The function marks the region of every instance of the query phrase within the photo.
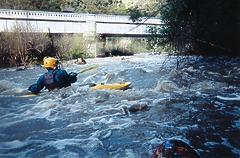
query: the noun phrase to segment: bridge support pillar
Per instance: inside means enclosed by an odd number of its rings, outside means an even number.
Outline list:
[[[96,30],[96,22],[94,21],[86,21],[86,29],[84,33],[83,34],[84,39],[86,40],[88,52],[87,52],[90,57],[96,57],[97,55],[98,50],[97,47],[97,40],[96,35],[97,37]]]
[[[107,41],[105,36],[101,35],[99,35],[98,40],[98,49],[100,54],[104,53],[106,50],[106,41]]]

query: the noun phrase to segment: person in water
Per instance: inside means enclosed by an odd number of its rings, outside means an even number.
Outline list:
[[[183,141],[179,140],[171,139],[173,140],[168,140],[159,145],[159,146],[155,151],[152,156],[152,158],[200,158],[199,154],[191,147]]]
[[[71,86],[71,84],[77,81],[77,73],[72,72],[68,74],[65,70],[59,68],[59,63],[57,59],[52,57],[46,57],[43,59],[44,65],[44,66],[47,70],[49,72],[47,72],[41,76],[40,77],[37,81],[37,83],[30,86],[28,89],[30,91],[34,94],[38,94],[44,87],[50,91],[56,88],[61,88]]]

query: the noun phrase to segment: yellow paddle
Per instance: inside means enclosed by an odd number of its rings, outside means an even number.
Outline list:
[[[88,71],[95,69],[97,69],[99,66],[99,64],[93,64],[95,65],[91,65],[84,68],[80,71],[76,74],[78,74]]]
[[[33,97],[38,96],[38,94],[28,93],[26,94],[18,96],[15,97],[19,97],[24,98],[29,97]]]

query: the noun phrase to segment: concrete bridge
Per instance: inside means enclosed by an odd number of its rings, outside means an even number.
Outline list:
[[[141,22],[132,22],[129,18],[129,16],[112,15],[96,14],[81,14],[75,13],[53,12],[36,11],[18,10],[10,10],[0,9],[0,32],[11,32],[17,27],[22,27],[26,30],[32,32],[40,32],[63,33],[81,33],[88,40],[93,44],[96,39],[96,35],[100,35],[103,37],[113,36],[128,37],[145,37],[150,35],[147,31],[148,26],[162,25],[162,23],[159,19],[155,18],[143,18]]]

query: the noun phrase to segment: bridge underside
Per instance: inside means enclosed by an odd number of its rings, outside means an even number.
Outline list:
[[[150,34],[112,34],[104,33],[99,35],[101,36],[99,37],[129,37],[138,38],[139,37],[140,38],[149,37],[152,35]]]

